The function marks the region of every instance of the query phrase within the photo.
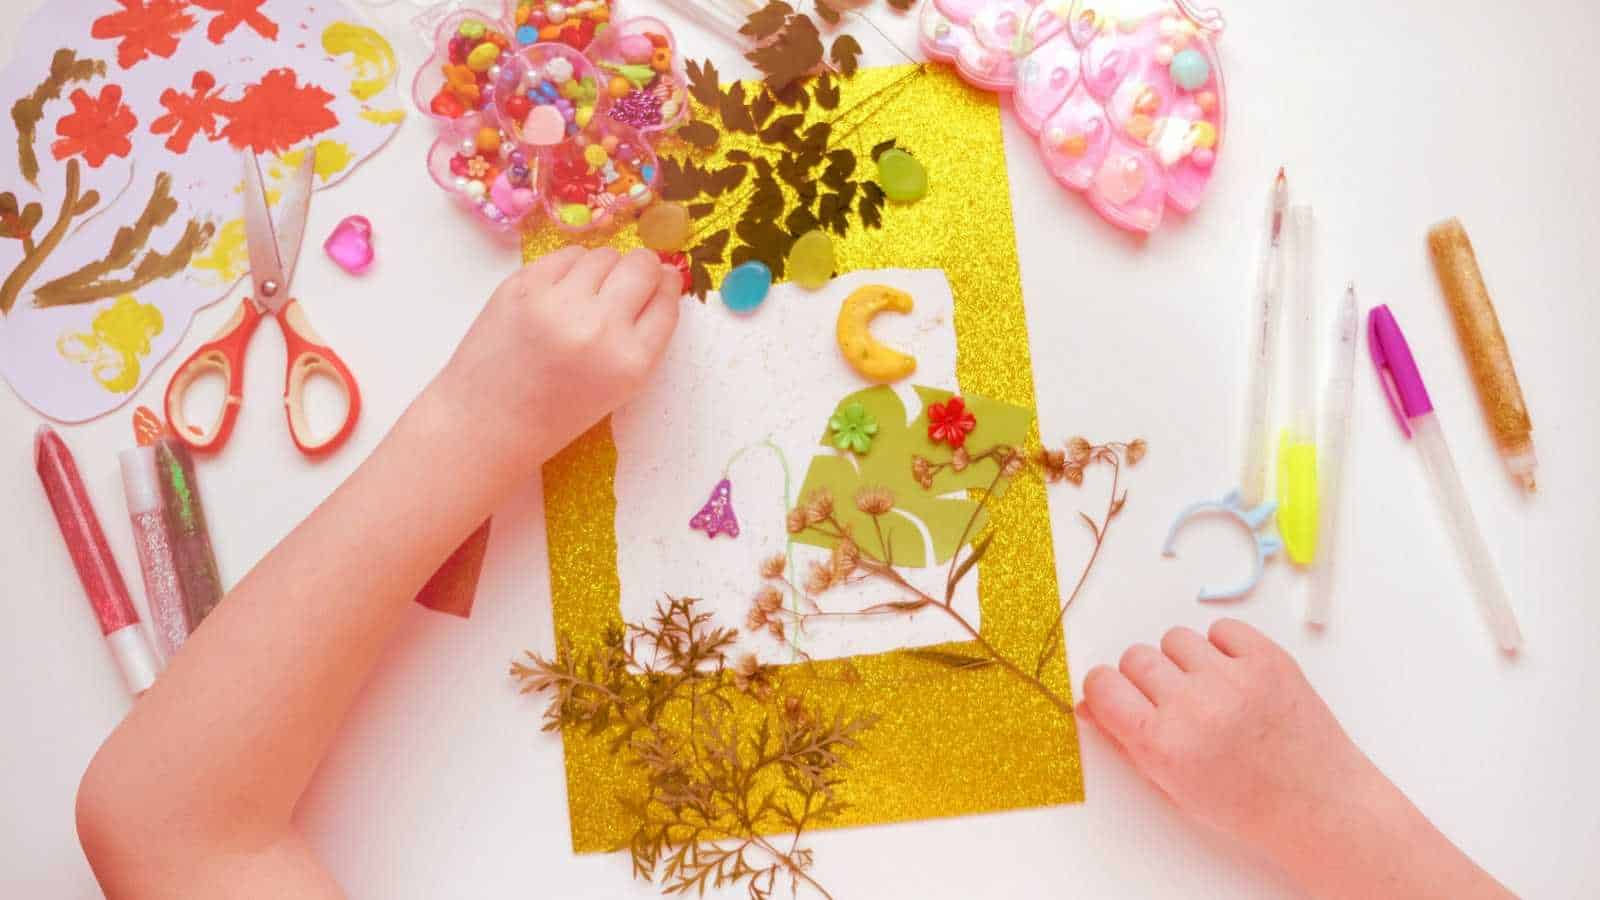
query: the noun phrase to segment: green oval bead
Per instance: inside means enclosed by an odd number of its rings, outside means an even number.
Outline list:
[[[830,237],[823,230],[815,229],[800,236],[791,248],[787,261],[787,270],[792,281],[804,288],[813,290],[822,287],[832,278],[835,266],[834,248]]]
[[[908,153],[896,147],[883,152],[877,159],[879,183],[890,200],[901,202],[909,202],[917,200],[924,196],[927,190],[927,174],[922,164]]]
[[[1187,91],[1197,91],[1206,84],[1210,77],[1210,64],[1202,53],[1193,49],[1185,49],[1174,56],[1169,67],[1169,75],[1178,86]]]
[[[589,225],[592,219],[592,213],[587,205],[580,203],[568,203],[561,206],[557,212],[562,222],[571,227],[580,228]]]

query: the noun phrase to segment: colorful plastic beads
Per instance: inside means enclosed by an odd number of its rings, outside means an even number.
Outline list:
[[[502,117],[521,140],[537,146],[553,145],[587,127],[593,118],[598,100],[598,87],[592,67],[581,57],[563,48],[544,46],[528,50],[504,71],[496,87]]]
[[[580,0],[573,2],[530,0],[518,0],[513,16],[518,44],[525,46],[538,42],[560,42],[579,50],[585,49],[611,18],[610,3],[605,0]]]
[[[655,155],[634,136],[620,136],[606,128],[595,128],[579,133],[553,150],[547,197],[553,216],[570,229],[608,226],[624,214],[647,205],[654,197],[653,187],[656,171]]]
[[[448,40],[440,68],[445,80],[432,99],[428,107],[433,114],[453,119],[484,108],[492,95],[490,84],[499,73],[499,66],[510,42],[500,31],[477,19],[468,19],[461,22]]]
[[[675,125],[688,108],[686,85],[676,70],[674,49],[663,27],[661,33],[641,24],[650,20],[636,20],[620,27],[617,33],[609,32],[592,49],[606,78],[607,93],[613,99],[607,114],[612,118],[645,132]]]
[[[535,166],[528,153],[511,142],[498,129],[483,127],[463,139],[448,163],[455,189],[469,199],[486,219],[495,224],[513,223],[524,217],[537,203]]]

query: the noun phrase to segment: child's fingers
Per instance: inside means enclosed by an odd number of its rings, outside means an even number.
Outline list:
[[[1182,679],[1182,673],[1172,661],[1154,648],[1145,644],[1135,644],[1126,651],[1119,662],[1119,671],[1153,703],[1159,705],[1175,693]]]
[[[660,279],[657,287],[635,322],[636,331],[641,344],[654,358],[663,352],[677,324],[680,310],[681,286],[681,277],[676,269],[659,265]]]
[[[533,280],[546,285],[552,285],[562,279],[584,255],[584,248],[574,245],[570,245],[547,254],[524,266],[521,272],[523,278]]]
[[[650,303],[659,286],[661,265],[654,252],[644,249],[636,249],[625,256],[606,276],[599,290],[602,299],[609,308],[613,306],[621,321],[630,323],[635,321],[646,305]]]
[[[1161,641],[1161,651],[1185,672],[1191,672],[1201,669],[1218,661],[1222,658],[1221,652],[1197,632],[1186,627],[1176,627],[1166,632]]]
[[[1083,693],[1090,712],[1090,720],[1120,746],[1126,747],[1132,738],[1142,732],[1156,712],[1148,698],[1120,673],[1102,664],[1090,670],[1084,681]]]
[[[605,279],[617,264],[620,256],[615,249],[608,247],[599,247],[587,251],[561,279],[560,284],[563,288],[585,297],[591,296],[597,293]]]
[[[1237,619],[1223,618],[1214,623],[1208,631],[1209,641],[1229,657],[1242,657],[1275,647],[1272,641],[1253,627]]]

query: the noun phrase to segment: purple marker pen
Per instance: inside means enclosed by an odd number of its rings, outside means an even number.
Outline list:
[[[1406,340],[1388,306],[1380,304],[1369,313],[1369,349],[1385,392],[1407,439],[1414,437],[1454,542],[1467,567],[1485,617],[1500,647],[1509,653],[1520,649],[1523,639],[1503,585],[1472,511],[1422,378]]]

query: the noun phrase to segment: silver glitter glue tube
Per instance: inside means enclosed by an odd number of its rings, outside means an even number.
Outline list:
[[[170,533],[163,517],[159,466],[154,446],[143,446],[122,451],[119,456],[124,492],[158,650],[165,659],[170,659],[184,642],[191,629]]]
[[[190,631],[196,629],[221,599],[224,593],[208,530],[191,457],[187,448],[181,442],[168,438],[154,444],[161,495],[163,519],[169,534]]]

